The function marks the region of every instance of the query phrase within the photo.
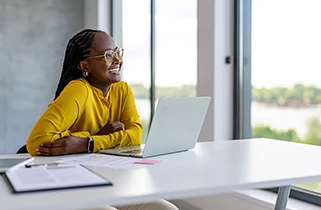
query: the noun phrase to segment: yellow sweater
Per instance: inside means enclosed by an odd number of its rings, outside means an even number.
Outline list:
[[[70,82],[64,89],[56,100],[48,106],[47,110],[43,114],[38,121],[31,132],[27,141],[27,149],[31,155],[36,155],[35,149],[42,143],[52,142],[63,137],[70,136],[85,137],[92,136],[94,143],[94,152],[103,149],[112,148],[118,146],[138,145],[141,143],[142,127],[138,113],[136,108],[134,96],[130,88],[127,83],[121,81],[111,85],[106,97],[104,97],[101,90],[91,85],[84,79],[78,79]],[[125,130],[115,132],[108,135],[94,135],[105,125],[115,121],[119,121],[125,124]]]

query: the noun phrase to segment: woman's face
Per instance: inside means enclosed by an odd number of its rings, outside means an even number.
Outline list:
[[[104,56],[99,55],[103,55],[107,51],[114,51],[116,47],[114,40],[107,33],[99,32],[95,34],[94,40],[90,49],[89,58],[93,56],[100,56],[100,57],[85,60],[87,70],[89,74],[87,79],[94,84],[103,85],[109,85],[113,83],[121,81],[120,71],[122,64],[122,60],[118,59],[118,57],[114,55],[114,59],[110,62],[106,62]],[[113,55],[113,53],[110,54]],[[84,68],[81,69],[84,70]]]

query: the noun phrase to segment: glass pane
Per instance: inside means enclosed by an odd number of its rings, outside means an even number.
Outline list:
[[[124,51],[124,58],[123,75],[123,80],[130,85],[135,95],[137,108],[140,115],[143,126],[143,136],[142,140],[144,143],[148,132],[150,119],[150,102],[149,98],[150,80],[150,0],[140,0],[139,2],[131,0],[122,0],[122,39]]]
[[[319,76],[321,67],[320,58],[321,38],[321,26],[319,23],[321,19],[321,0],[252,0],[252,98],[252,108],[251,112],[252,132],[252,137],[266,137],[308,144],[321,145],[321,81]],[[309,183],[296,186],[306,190],[321,193],[321,183]]]
[[[155,74],[156,80],[156,98],[163,96],[196,96],[197,68],[197,0],[187,0],[156,0],[156,14],[155,19],[156,23],[155,28],[156,32],[155,35],[156,39],[155,46],[156,50],[155,55],[156,57],[155,62],[156,70]]]

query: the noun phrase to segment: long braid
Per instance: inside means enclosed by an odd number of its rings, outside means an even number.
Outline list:
[[[58,85],[55,96],[55,100],[58,97],[68,83],[72,80],[74,80],[83,77],[83,73],[81,71],[78,67],[79,62],[85,60],[87,56],[89,53],[89,49],[91,46],[94,39],[95,32],[96,33],[101,31],[98,30],[86,29],[82,31],[81,31],[71,38],[68,43],[66,48],[64,61],[60,79]]]

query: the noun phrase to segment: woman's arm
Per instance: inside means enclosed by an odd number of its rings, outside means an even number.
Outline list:
[[[69,130],[83,110],[87,100],[88,94],[88,88],[80,81],[74,81],[73,83],[68,85],[57,99],[51,104],[38,121],[34,127],[27,141],[27,149],[31,155],[36,155],[39,151],[41,155],[56,155],[83,152],[84,148],[84,143],[88,142],[87,137],[91,135],[89,132],[85,131],[73,133]],[[112,148],[118,146],[140,145],[142,133],[142,127],[138,113],[136,108],[134,96],[129,86],[126,83],[126,87],[122,90],[124,91],[123,106],[119,108],[121,112],[120,120],[125,126],[125,130],[118,131],[107,135],[96,135],[92,136],[94,141],[94,151],[96,152],[101,149]]]
[[[65,87],[61,94],[53,103],[49,105],[47,109],[43,114],[35,125],[28,138],[26,143],[28,152],[32,155],[36,155],[37,153],[36,149],[42,144],[53,142],[64,137],[70,136],[85,137],[89,136],[91,134],[86,131],[82,132],[72,133],[69,130],[76,120],[82,111],[84,107],[87,100],[88,94],[88,89],[85,83],[79,80],[75,80]]]

